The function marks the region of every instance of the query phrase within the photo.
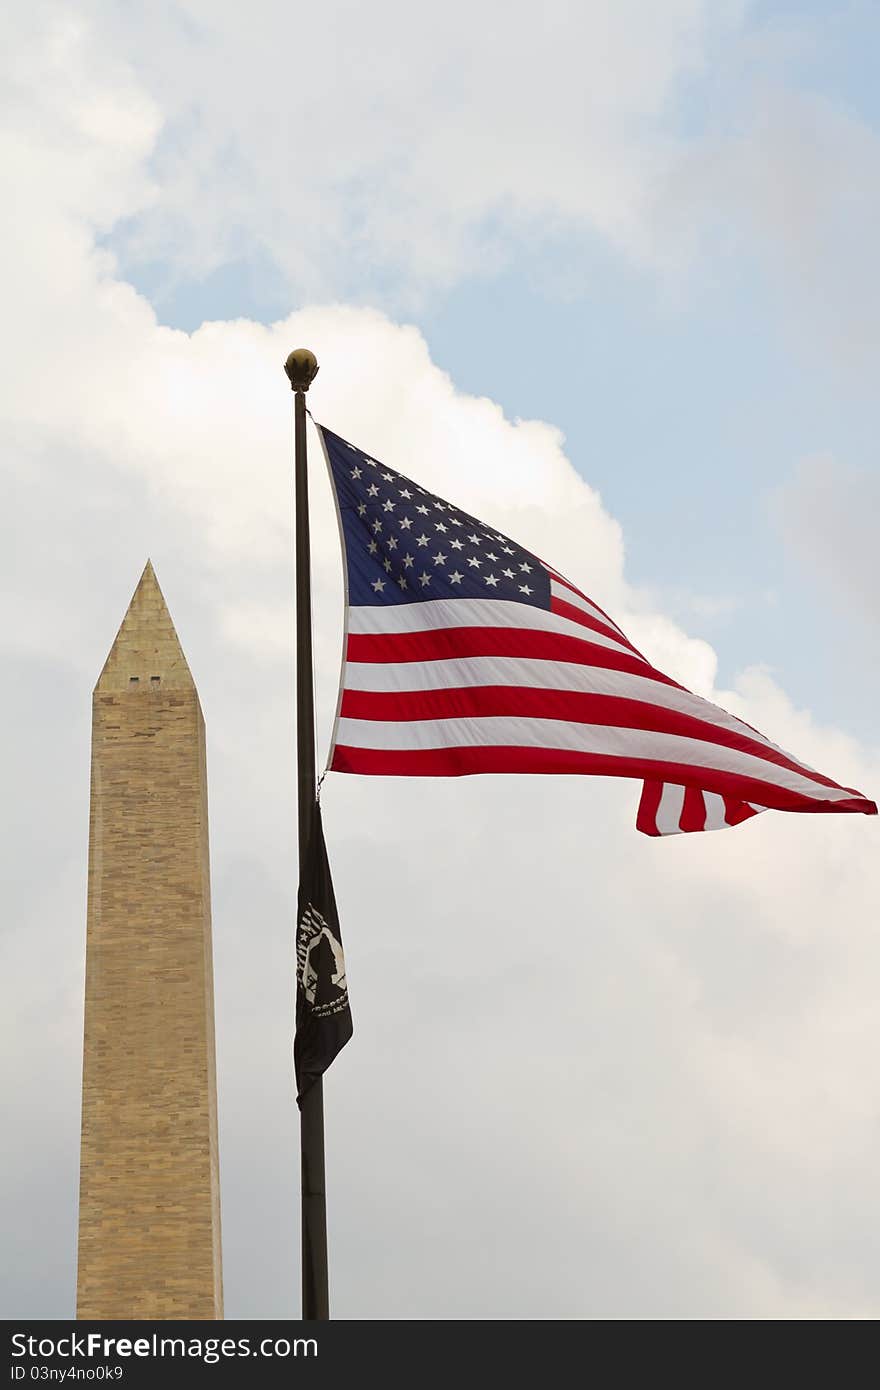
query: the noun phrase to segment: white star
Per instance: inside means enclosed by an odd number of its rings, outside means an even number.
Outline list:
[[[456,538],[453,538],[450,543],[451,547],[459,551],[463,549],[463,542],[462,542]]]
[[[401,575],[397,581],[399,585],[402,590],[407,588],[408,586],[405,576]]]
[[[368,458],[364,458],[367,465],[374,468],[379,466],[375,460]]]
[[[441,565],[445,564],[447,556],[441,552],[438,552],[434,557],[434,564],[436,565],[440,564]]]
[[[404,488],[405,489],[399,489],[400,496],[409,501],[412,497],[412,493],[408,489]]]
[[[371,586],[376,593],[380,593],[384,590],[385,582],[383,579],[379,578],[373,582]]]
[[[367,489],[367,495],[374,497],[379,494],[379,489],[375,484],[371,484]]]
[[[515,576],[515,572],[508,568],[503,570],[502,569],[502,574],[507,578],[512,580]]]
[[[463,577],[461,573],[456,570],[449,575],[450,582],[454,584],[460,583]]]
[[[393,481],[393,477],[391,473],[386,472],[381,475],[383,479],[389,482]]]
[[[467,538],[471,543],[475,544],[479,544],[481,537],[475,533],[471,533]]]
[[[367,505],[364,503],[360,503],[357,508],[357,512],[360,517],[363,517],[366,513],[367,509]]]
[[[386,572],[390,573],[392,566],[390,558],[386,557],[383,563]]]
[[[377,519],[377,520],[372,523],[372,528],[373,532],[377,534],[382,531],[383,527],[381,521]]]
[[[435,501],[434,504],[435,509],[439,509],[439,510],[443,511],[447,509],[445,504],[439,501]]]
[[[412,525],[412,519],[408,517],[405,517],[400,520],[399,524],[402,529],[408,530]]]
[[[422,587],[426,587],[431,581],[431,577],[428,573],[424,572],[419,576],[419,580]]]
[[[429,537],[422,532],[422,535],[416,538],[417,544],[420,546],[424,546],[428,545],[429,541]]]
[[[402,563],[405,568],[408,568],[412,566],[414,562],[414,558],[411,554],[407,554],[403,559]]]
[[[519,569],[523,572],[527,573],[531,573],[532,568],[529,564],[524,562],[519,565]]]
[[[469,566],[474,567],[481,567],[481,562],[478,558],[474,557],[469,557],[468,562]]]
[[[509,555],[511,555],[515,553],[513,549],[505,545],[503,548],[503,552]]]
[[[497,557],[494,553],[490,552],[486,552],[487,558],[494,562],[497,562]]]
[[[352,479],[359,479],[362,475],[362,470],[357,466],[351,471],[350,475]]]
[[[390,550],[396,549],[398,544],[397,538],[391,536],[387,542],[387,548]]]
[[[378,550],[378,545],[375,540],[371,540],[368,547],[369,554],[375,554]]]
[[[357,447],[350,443],[346,443],[346,447],[356,452],[356,448]]]
[[[527,595],[529,595],[534,591],[527,585],[519,585],[519,591]]]
[[[454,517],[450,517],[451,523],[456,526],[461,526],[462,522],[458,519]]]
[[[429,515],[429,509],[423,505],[419,505],[415,508],[417,512],[423,515]]]
[[[484,577],[484,581],[488,586],[493,587],[497,587],[499,581],[493,573]]]
[[[443,522],[435,523],[435,530],[439,532],[445,533],[447,530],[447,528]]]
[[[390,512],[394,510],[396,505],[394,502],[389,499],[384,503],[383,510],[387,512]]]

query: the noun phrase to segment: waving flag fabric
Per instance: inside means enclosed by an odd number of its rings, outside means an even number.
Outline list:
[[[319,427],[334,488],[346,560],[347,628],[339,706],[328,766],[335,771],[378,775],[457,776],[478,773],[575,773],[637,778],[644,782],[636,826],[650,836],[736,825],[763,810],[877,813],[876,804],[801,763],[754,729],[654,669],[607,614],[554,569],[511,539],[421,487],[323,427]]]
[[[340,926],[322,825],[321,813],[318,805],[309,845],[301,871],[298,900],[296,946],[297,968],[296,1023],[294,1057],[298,1104],[350,1039],[353,1031]]]

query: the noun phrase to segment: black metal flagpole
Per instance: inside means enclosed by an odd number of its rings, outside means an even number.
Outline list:
[[[314,710],[310,581],[310,554],[305,395],[319,368],[313,352],[299,348],[289,354],[284,367],[295,395],[295,548],[297,661],[296,670],[299,871],[302,873],[316,809],[315,727]],[[300,1114],[301,1182],[302,1319],[323,1320],[329,1319],[323,1104],[322,1082],[319,1077],[303,1096]]]

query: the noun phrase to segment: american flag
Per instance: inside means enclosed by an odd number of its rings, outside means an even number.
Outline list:
[[[753,728],[654,669],[607,614],[554,569],[518,544],[319,425],[335,496],[346,560],[346,632],[340,699],[327,768],[341,772],[403,776],[457,776],[478,773],[575,773],[637,778],[644,782],[636,827],[650,836],[733,826],[763,810],[877,813],[876,804],[801,763]]]

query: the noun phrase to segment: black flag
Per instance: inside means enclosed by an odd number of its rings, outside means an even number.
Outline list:
[[[306,861],[301,871],[298,900],[296,948],[297,970],[296,1026],[294,1054],[298,1102],[329,1066],[353,1033],[340,928],[321,820],[320,806],[316,806]]]

